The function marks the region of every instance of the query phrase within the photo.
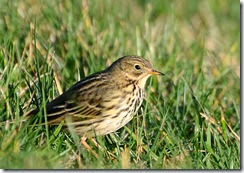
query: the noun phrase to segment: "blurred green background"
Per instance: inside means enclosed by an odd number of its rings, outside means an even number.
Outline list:
[[[240,169],[240,2],[236,0],[194,0],[168,1],[156,0],[118,1],[106,0],[102,1],[88,0],[79,1],[59,0],[48,1],[28,0],[0,0],[0,123],[0,168],[101,168],[192,169]],[[165,77],[154,77],[148,81],[146,97],[141,110],[127,126],[112,134],[94,139],[99,144],[98,148],[92,140],[87,140],[93,151],[87,150],[80,144],[77,136],[60,130],[60,127],[32,126],[27,123],[19,123],[20,116],[32,108],[43,106],[45,102],[53,99],[83,77],[103,69],[121,56],[134,54],[143,56],[151,62],[155,68],[165,73]],[[93,152],[98,153],[98,159],[94,156]],[[36,117],[37,123],[42,117]]]

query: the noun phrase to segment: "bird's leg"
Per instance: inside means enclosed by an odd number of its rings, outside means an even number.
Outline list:
[[[89,145],[88,145],[86,141],[86,137],[83,136],[81,139],[81,144],[89,151],[98,159],[98,154],[94,151],[93,151]]]
[[[97,148],[104,152],[104,149],[98,144],[94,138],[89,139],[91,140],[96,147],[99,147]],[[110,155],[115,159],[116,159],[116,156],[110,152],[108,151],[106,152]]]

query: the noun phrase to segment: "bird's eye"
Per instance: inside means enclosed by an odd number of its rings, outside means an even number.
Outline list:
[[[141,69],[140,65],[137,64],[134,66],[136,70],[140,70]]]

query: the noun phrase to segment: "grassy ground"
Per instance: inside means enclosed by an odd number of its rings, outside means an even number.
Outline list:
[[[149,1],[114,1],[110,0],[102,1],[81,1],[57,0],[49,1],[21,0],[17,1],[0,0],[0,123],[0,168],[106,168],[201,169],[240,169],[240,38],[240,1],[214,0],[202,1],[198,0],[164,1],[159,0]],[[151,61],[154,68],[166,73],[166,77],[154,77],[149,80],[146,89],[146,98],[140,111],[125,127],[112,134],[87,141],[92,150],[88,150],[80,144],[79,137],[72,133],[61,130],[62,124],[58,127],[36,126],[20,122],[21,115],[35,107],[43,107],[46,101],[50,101],[83,77],[103,69],[121,56],[129,54],[142,55]],[[42,116],[36,116],[32,123],[38,123]]]

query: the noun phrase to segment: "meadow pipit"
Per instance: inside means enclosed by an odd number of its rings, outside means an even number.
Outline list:
[[[79,135],[88,137],[92,137],[100,135],[105,135],[121,128],[131,120],[141,105],[144,97],[144,89],[146,81],[151,75],[155,74],[157,75],[163,73],[154,70],[148,61],[138,56],[125,56],[120,58],[103,71],[96,73],[84,78],[54,100],[46,104],[47,118],[49,125],[58,125],[62,121],[64,121],[64,126],[71,125],[74,127],[74,131]],[[30,113],[30,115],[36,114],[39,110],[35,110]]]

